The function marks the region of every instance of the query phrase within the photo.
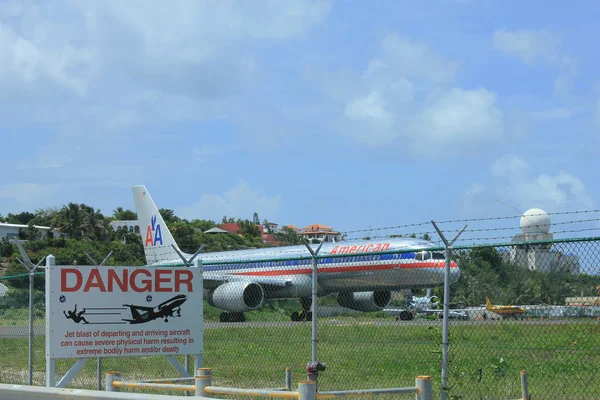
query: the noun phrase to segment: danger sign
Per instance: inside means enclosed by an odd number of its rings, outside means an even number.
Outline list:
[[[202,301],[202,284],[200,269],[184,267],[129,267],[51,266],[47,272],[46,297],[48,335],[47,340],[47,355],[52,358],[77,358],[140,355],[200,354],[202,350],[202,326],[203,316],[197,311]]]

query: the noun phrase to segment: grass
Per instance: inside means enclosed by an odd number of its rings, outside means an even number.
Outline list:
[[[542,325],[534,323],[497,322],[485,324],[452,324],[450,332],[449,399],[501,399],[518,398],[520,394],[520,370],[528,370],[530,393],[539,399],[600,399],[600,378],[596,370],[600,362],[600,323],[590,320],[573,320],[567,324]],[[359,319],[340,317],[320,320],[318,336],[318,358],[326,362],[327,368],[320,377],[320,390],[336,390],[412,386],[417,375],[432,375],[437,398],[440,390],[441,364],[441,325],[439,321],[410,325],[388,319]],[[305,379],[305,367],[311,356],[311,336],[310,323],[300,323],[290,326],[238,327],[234,324],[228,327],[207,329],[205,333],[205,366],[212,368],[215,385],[254,388],[284,386],[284,368],[291,368],[294,382]],[[121,370],[125,379],[173,377],[176,371],[162,357],[103,358],[103,372]],[[0,383],[27,383],[27,339],[0,339]],[[96,363],[89,362],[71,385],[71,387],[96,388]],[[34,371],[41,373],[36,379],[36,384],[43,384],[44,358],[44,337],[35,339]],[[57,369],[63,375],[75,360],[58,360]]]

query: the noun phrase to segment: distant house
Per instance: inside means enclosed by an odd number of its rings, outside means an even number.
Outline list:
[[[280,245],[280,243],[275,239],[273,234],[267,233],[262,225],[256,225],[261,235],[261,238],[264,243],[275,245]],[[217,227],[230,233],[239,234],[239,227],[237,223],[228,223],[224,224],[221,224]]]
[[[234,233],[235,234],[239,234],[239,227],[237,223],[227,223],[223,224],[217,225],[219,226],[217,227],[228,232]]]
[[[134,233],[140,234],[141,233],[140,229],[140,225],[138,220],[121,220],[119,221],[111,221],[110,224],[113,230],[116,231],[120,228],[124,228],[128,230],[129,232]]]
[[[341,234],[331,228],[321,224],[314,224],[304,228],[300,233],[304,238],[310,241],[315,240],[329,242],[337,242],[342,240]]]
[[[283,226],[281,227],[280,231],[283,231],[285,227],[292,230],[299,234],[302,232],[302,229],[299,228],[295,226],[290,224],[291,225]]]
[[[21,230],[28,228],[28,225],[20,224],[0,223],[0,237],[10,239],[8,240],[15,239],[19,239]],[[33,225],[40,233],[42,239],[46,239],[51,229],[50,227]]]
[[[274,233],[278,231],[278,227],[279,225],[275,223],[267,221],[264,225],[264,227],[268,232],[272,232]]]

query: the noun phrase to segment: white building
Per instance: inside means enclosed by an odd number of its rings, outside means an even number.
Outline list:
[[[520,222],[520,226],[522,233],[515,236],[511,241],[520,243],[510,247],[509,251],[505,252],[504,256],[507,261],[513,262],[529,269],[544,272],[551,272],[565,269],[569,270],[572,274],[580,274],[580,265],[578,257],[576,255],[565,253],[555,248],[552,243],[536,243],[536,241],[553,241],[553,234],[550,233],[551,221],[550,216],[544,211],[536,208],[526,211],[521,218]]]
[[[122,220],[118,221],[111,221],[110,224],[114,231],[116,231],[120,228],[126,228],[129,232],[134,233],[140,234],[140,225],[138,220]]]
[[[28,225],[20,224],[0,223],[0,238],[6,238],[10,240],[13,239],[19,239],[19,236],[22,229],[28,228]],[[41,235],[41,239],[45,239],[50,231],[50,227],[33,225],[39,231]]]

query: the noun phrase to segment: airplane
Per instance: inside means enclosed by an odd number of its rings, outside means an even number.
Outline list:
[[[425,240],[410,238],[395,238],[378,241],[363,240],[321,243],[318,261],[318,284],[317,297],[336,293],[338,305],[358,311],[379,311],[386,307],[391,299],[391,291],[411,288],[429,288],[443,283],[445,264],[444,253],[430,250],[439,248],[436,244]],[[219,317],[222,322],[245,322],[245,312],[259,308],[265,299],[299,299],[303,311],[291,313],[292,321],[311,320],[312,270],[311,255],[305,246],[289,246],[196,254],[202,261],[204,285],[204,298],[211,305],[223,310]],[[147,266],[180,266],[189,264],[182,261],[183,256],[187,261],[192,255],[181,252],[145,186],[137,184],[132,190],[136,211],[141,225],[148,225],[141,231]],[[450,272],[451,280],[456,281],[460,275],[458,265],[452,260]],[[317,245],[310,245],[314,252]]]
[[[486,310],[495,313],[504,317],[507,316],[512,316],[516,317],[525,313],[526,309],[522,307],[518,306],[502,305],[493,305],[488,297],[486,295]]]
[[[169,317],[181,317],[181,306],[187,299],[187,295],[180,294],[160,304],[156,307],[140,306],[136,305],[124,304],[123,307],[129,307],[133,319],[123,319],[121,320],[126,321],[132,324],[145,323],[156,319],[163,318],[166,323]],[[173,314],[177,312],[177,316]]]

